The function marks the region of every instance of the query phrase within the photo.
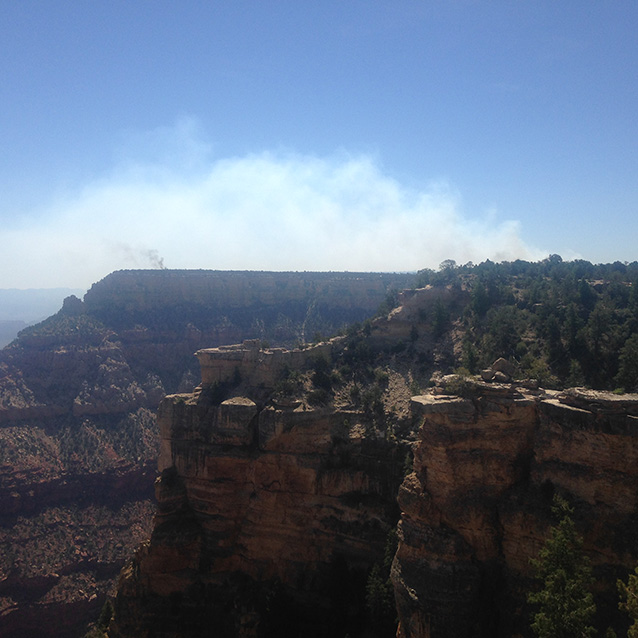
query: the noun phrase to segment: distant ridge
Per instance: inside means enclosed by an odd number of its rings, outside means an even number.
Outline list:
[[[31,324],[42,320],[57,312],[61,308],[63,299],[71,295],[81,296],[86,292],[82,289],[66,288],[39,288],[35,289],[0,289],[0,347],[4,347],[16,337],[19,331]]]

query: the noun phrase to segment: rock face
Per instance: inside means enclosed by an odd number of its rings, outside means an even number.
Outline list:
[[[192,389],[200,379],[194,351],[250,338],[292,344],[320,333],[329,334],[348,323],[370,317],[392,288],[404,288],[412,276],[341,273],[269,273],[153,270],[115,272],[94,285],[83,300],[70,296],[56,315],[20,333],[19,338],[0,352],[0,636],[77,637],[96,615],[124,560],[151,531],[152,497],[159,443],[155,411],[163,395]]]
[[[204,342],[200,347],[237,343],[249,338],[257,338],[279,344],[291,345],[312,340],[317,332],[329,336],[348,323],[364,320],[373,315],[389,293],[409,287],[415,279],[414,275],[381,273],[251,272],[228,271],[140,270],[115,272],[91,287],[84,300],[88,312],[118,330],[131,330],[130,337],[139,339],[138,326],[152,332],[173,331],[177,325],[194,335],[204,333]]]
[[[537,556],[550,525],[550,506],[554,489],[566,495],[575,507],[575,520],[592,561],[600,592],[597,599],[600,627],[612,622],[616,607],[615,580],[634,567],[638,559],[638,546],[635,525],[638,508],[638,396],[619,396],[575,389],[562,393],[534,393],[506,385],[476,383],[466,398],[438,395],[413,397],[413,411],[420,424],[420,438],[414,454],[414,472],[405,478],[398,497],[402,513],[399,528],[399,545],[392,570],[400,623],[398,635],[403,638],[426,638],[529,635],[529,614],[524,595],[532,587],[529,559]]]
[[[328,636],[344,630],[360,634],[366,575],[372,564],[382,556],[388,531],[396,522],[395,494],[403,474],[403,458],[399,445],[364,430],[357,412],[326,408],[312,408],[294,401],[287,406],[263,401],[263,396],[236,396],[215,405],[205,385],[192,394],[169,396],[161,403],[159,413],[161,444],[159,463],[161,475],[156,485],[158,509],[150,544],[143,546],[121,576],[116,603],[116,622],[110,632],[116,636],[200,636],[205,626],[215,626],[219,636],[300,635]],[[260,355],[250,345],[198,354],[203,366],[209,365],[212,354],[219,370],[224,354],[231,362]],[[320,346],[290,356],[314,358],[326,348]],[[279,352],[261,353],[265,358],[284,356]],[[203,379],[220,379],[203,371]]]
[[[310,409],[301,402],[279,403],[268,399],[275,378],[264,374],[264,362],[315,356],[315,351],[261,351],[248,344],[199,352],[207,384],[192,394],[168,396],[160,406],[160,478],[156,485],[158,509],[151,538],[122,573],[116,604],[115,636],[198,636],[213,624],[221,636],[323,635],[367,635],[362,589],[368,569],[380,557],[386,532],[394,523],[393,501],[401,472],[397,458],[401,446],[362,426],[359,412],[332,408]],[[638,562],[636,524],[638,509],[638,396],[610,394],[574,389],[562,393],[467,379],[462,383],[448,375],[431,394],[412,397],[412,417],[419,436],[413,447],[413,469],[398,488],[399,544],[391,569],[399,622],[398,637],[415,638],[528,636],[530,611],[525,595],[533,586],[529,560],[538,555],[550,525],[552,495],[558,490],[574,504],[576,522],[592,560],[597,583],[598,627],[620,626],[614,584]],[[231,378],[236,363],[244,364],[243,375],[254,396],[241,394],[215,404],[210,388]],[[441,393],[452,387],[462,390],[463,396]],[[325,357],[329,343],[317,347]],[[336,606],[335,591],[343,602]]]
[[[261,396],[266,397],[274,391],[277,382],[281,380],[283,373],[287,370],[300,370],[311,360],[317,358],[330,359],[335,342],[342,341],[337,339],[320,343],[309,349],[261,348],[259,340],[246,340],[240,345],[222,346],[218,348],[209,348],[200,350],[195,353],[201,368],[202,387],[207,387],[232,382],[233,376],[238,378],[251,396]]]
[[[558,490],[570,499],[599,583],[597,625],[615,624],[615,580],[638,562],[637,398],[581,391],[543,392],[533,382],[517,388],[502,361],[487,384],[433,371],[449,372],[455,362],[455,323],[468,299],[464,289],[428,288],[403,294],[401,307],[351,336],[347,348],[336,340],[305,349],[264,347],[263,340],[293,345],[304,337],[366,316],[383,297],[392,279],[345,274],[197,273],[155,271],[115,273],[94,286],[83,302],[71,299],[54,318],[26,332],[0,355],[0,635],[75,637],[96,614],[117,569],[142,539],[148,538],[122,572],[110,636],[132,637],[221,636],[364,636],[370,628],[364,619],[366,574],[383,553],[387,533],[401,515],[393,575],[401,637],[529,636],[525,594],[532,585],[528,561],[538,553],[550,524],[551,496]],[[331,386],[331,369],[315,368],[319,401],[312,403],[308,386],[302,399],[273,392],[289,371],[307,367],[311,359],[340,356],[341,383]],[[149,490],[155,473],[148,465],[159,457],[158,508],[152,526]],[[404,442],[414,441],[414,471],[403,479]],[[442,384],[427,396],[419,395],[434,377]],[[410,393],[419,394],[411,401],[413,425],[407,418]],[[165,392],[159,408],[159,434],[153,410]],[[240,347],[223,344],[247,339]]]
[[[292,345],[310,340],[318,333],[329,336],[351,323],[371,317],[392,289],[409,285],[414,277],[407,275],[364,273],[288,273],[151,270],[115,272],[91,287],[83,302],[74,297],[68,297],[58,314],[38,325],[22,332],[18,340],[0,352],[0,424],[28,418],[47,418],[72,413],[76,416],[128,412],[143,407],[155,408],[164,394],[194,387],[199,371],[192,353],[201,348],[236,343],[253,338],[279,345]]]

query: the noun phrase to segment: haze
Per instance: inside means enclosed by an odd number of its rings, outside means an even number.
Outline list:
[[[231,3],[25,2],[0,5],[0,223],[0,288],[87,287],[114,269],[155,267],[277,270],[412,270],[437,266],[444,258],[459,261],[539,259],[552,252],[597,262],[636,260],[638,138],[635,116],[638,5],[631,2],[394,2],[235,2]]]

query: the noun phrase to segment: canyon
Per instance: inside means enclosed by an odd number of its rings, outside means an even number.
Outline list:
[[[574,288],[590,307],[579,306],[582,336],[566,330],[561,349],[542,332],[541,316],[564,307],[526,299],[519,274],[499,294],[516,305],[487,311],[473,272],[454,280],[443,270],[438,283],[414,289],[414,276],[337,273],[233,273],[202,271],[121,271],[95,284],[83,300],[70,296],[56,315],[24,332],[0,356],[0,632],[4,636],[78,636],[96,618],[108,592],[116,610],[108,630],[109,638],[200,636],[213,632],[221,637],[324,636],[427,638],[530,636],[527,593],[536,587],[529,561],[537,555],[553,522],[550,505],[556,492],[568,500],[594,570],[598,632],[612,625],[622,636],[627,624],[618,611],[615,583],[638,563],[636,439],[638,395],[577,388],[548,390],[540,381],[553,379],[548,367],[529,365],[535,356],[542,362],[544,339],[558,353],[584,345],[607,356],[605,370],[616,371],[610,341],[589,329],[594,303],[609,304],[610,290],[626,301],[613,310],[624,320],[631,316],[634,291],[629,285]],[[501,347],[521,355],[474,374],[458,366],[471,359],[467,335],[488,354]],[[525,330],[520,336],[512,332],[513,316]]]
[[[398,544],[391,571],[400,638],[530,636],[527,594],[534,586],[529,560],[537,556],[550,528],[552,495],[558,491],[574,505],[576,522],[594,567],[599,626],[620,626],[614,584],[638,562],[635,526],[638,491],[638,395],[620,395],[583,389],[545,390],[532,381],[489,382],[462,375],[438,376],[428,393],[411,396],[409,417],[391,431],[337,392],[329,405],[313,406],[302,388],[286,400],[276,393],[284,369],[307,370],[317,356],[337,365],[354,343],[340,337],[305,350],[267,350],[255,342],[199,351],[203,383],[192,393],[167,396],[160,405],[160,478],[156,485],[158,508],[150,540],[141,546],[121,575],[109,636],[195,637],[214,627],[218,636],[381,636],[366,609],[366,588],[372,568],[382,560],[388,533],[397,525]],[[418,313],[451,293],[432,289],[401,294],[402,305],[385,318],[374,320],[368,339],[388,345],[389,335],[404,335]],[[412,468],[402,463],[407,449],[413,453]],[[226,383],[226,399],[210,390]],[[404,383],[399,394],[411,394]]]
[[[413,275],[338,273],[291,273],[151,270],[115,272],[93,285],[82,299],[70,295],[58,313],[20,333],[18,338],[0,352],[0,635],[10,637],[48,636],[57,638],[76,637],[95,619],[125,560],[150,533],[153,510],[153,490],[159,448],[156,409],[166,393],[190,390],[200,382],[195,350],[250,338],[290,346],[323,333],[330,334],[373,315],[388,296],[411,283]]]

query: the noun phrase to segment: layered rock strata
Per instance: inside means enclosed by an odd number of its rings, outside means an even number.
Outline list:
[[[537,555],[547,534],[552,493],[559,489],[575,506],[575,519],[598,578],[599,626],[614,622],[616,577],[624,577],[638,559],[638,543],[635,526],[638,510],[638,396],[622,396],[579,390],[557,393],[532,392],[508,385],[475,383],[466,397],[440,395],[417,396],[412,399],[413,412],[420,425],[420,439],[414,454],[414,472],[403,481],[398,498],[402,513],[399,528],[399,546],[393,566],[400,638],[426,638],[529,635],[529,614],[524,595],[532,586],[529,560]]]
[[[414,284],[415,275],[391,273],[210,271],[178,270],[117,271],[93,285],[84,298],[88,312],[117,329],[131,330],[131,337],[140,336],[134,334],[139,327],[169,333],[177,326],[205,333],[208,346],[236,343],[251,337],[289,345],[312,340],[317,332],[327,336],[343,326],[356,321],[362,321],[374,314],[389,292],[402,290]]]
[[[158,510],[150,543],[142,547],[121,577],[116,604],[116,620],[111,632],[117,636],[199,636],[206,625],[213,622],[220,636],[293,635],[328,636],[351,626],[353,634],[359,634],[366,576],[373,562],[382,556],[387,534],[396,521],[395,493],[403,473],[403,457],[397,444],[367,430],[357,412],[325,408],[312,408],[299,401],[284,405],[245,395],[232,397],[215,406],[205,385],[192,394],[169,396],[161,403],[159,413],[161,444],[159,467],[161,474],[156,486]],[[249,344],[244,348],[198,353],[204,367],[224,353],[232,357],[255,355]],[[285,600],[285,618],[276,611]],[[310,358],[323,348],[304,352]],[[204,379],[220,379],[203,372]]]
[[[414,276],[361,273],[288,273],[152,270],[115,272],[93,286],[83,300],[67,297],[61,311],[47,320],[20,333],[18,339],[0,352],[0,595],[0,635],[9,637],[52,636],[70,638],[80,635],[99,610],[125,558],[150,532],[154,473],[159,443],[155,414],[160,399],[168,393],[190,391],[199,381],[195,350],[255,338],[277,344],[293,344],[321,333],[328,335],[349,323],[370,317],[392,288],[408,286]],[[111,511],[114,526],[106,524]],[[25,547],[34,558],[27,560]]]

